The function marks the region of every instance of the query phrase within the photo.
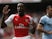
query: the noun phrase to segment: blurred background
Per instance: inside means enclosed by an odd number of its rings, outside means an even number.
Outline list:
[[[18,2],[23,2],[25,5],[26,9],[26,13],[30,14],[34,19],[34,21],[38,23],[41,16],[45,15],[46,13],[46,8],[48,5],[52,5],[52,0],[0,0],[0,19],[2,16],[2,10],[5,5],[9,5],[9,7],[11,10],[8,15],[10,15],[16,13],[17,13],[17,9],[16,11]]]

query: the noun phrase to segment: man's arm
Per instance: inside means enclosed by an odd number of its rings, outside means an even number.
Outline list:
[[[37,30],[44,33],[48,33],[49,32],[43,29],[43,28],[46,23],[46,17],[44,16],[43,15],[40,19],[40,20],[37,26]]]
[[[42,24],[38,24],[37,29],[38,31],[49,34],[52,34],[52,31],[47,31],[43,29],[43,25]]]
[[[34,19],[32,25],[35,33],[36,30],[37,24],[38,23],[34,22]]]
[[[43,24],[38,24],[37,29],[39,31],[44,33],[48,33],[49,32],[43,29]]]
[[[13,26],[13,22],[12,22],[15,15],[13,14],[9,16],[8,19],[5,20],[5,24],[10,27]]]
[[[43,29],[43,28],[46,23],[46,18],[44,16],[42,17],[41,18],[38,25],[37,26],[37,30],[44,33],[51,34],[52,34],[52,31],[48,31]]]
[[[13,26],[12,21],[14,16],[12,15],[8,17],[9,18],[4,21],[4,23],[8,26],[4,28],[4,30],[8,35],[9,36],[13,35]],[[12,33],[11,34],[11,32],[12,32]]]
[[[36,21],[35,23],[32,17],[31,19],[31,24],[30,25],[34,28],[31,29],[31,33],[34,34],[35,34],[36,29],[37,25]]]

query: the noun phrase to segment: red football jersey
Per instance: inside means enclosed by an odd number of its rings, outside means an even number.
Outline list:
[[[28,35],[29,30],[29,26],[31,18],[31,16],[27,15],[23,15],[25,16],[21,17],[17,14],[16,14],[13,19],[14,30],[16,38],[17,37],[22,37]]]

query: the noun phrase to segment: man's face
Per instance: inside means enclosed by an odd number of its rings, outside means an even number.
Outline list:
[[[48,12],[48,14],[52,16],[52,7],[49,7]]]
[[[17,10],[19,13],[24,12],[24,4],[20,3],[17,5]]]

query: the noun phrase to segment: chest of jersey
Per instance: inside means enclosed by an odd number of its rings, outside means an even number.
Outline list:
[[[44,25],[44,29],[50,31],[52,31],[52,18],[47,17],[46,19],[48,19],[43,22],[45,22]]]
[[[13,23],[14,24],[15,36],[19,37],[28,35],[29,27],[30,18],[25,16],[22,17],[18,16],[14,16]]]
[[[24,17],[16,16],[15,16],[13,20],[13,24],[16,26],[28,26],[30,21],[29,17],[23,16]]]

